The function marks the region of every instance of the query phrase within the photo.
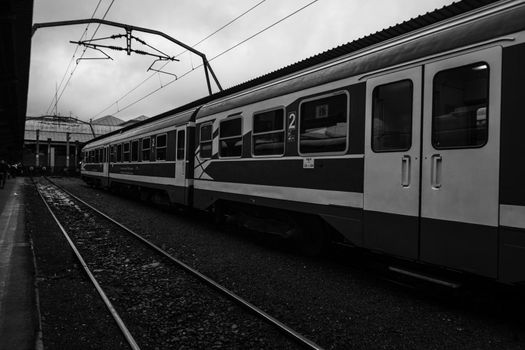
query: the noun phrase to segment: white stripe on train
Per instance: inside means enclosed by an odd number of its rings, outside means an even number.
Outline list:
[[[363,208],[363,193],[323,190],[304,188],[273,186],[259,185],[200,180],[194,179],[194,186],[195,190],[205,190],[268,198],[324,205],[333,205],[357,208]]]

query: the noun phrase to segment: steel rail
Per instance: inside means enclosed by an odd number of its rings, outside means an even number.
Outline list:
[[[287,326],[256,306],[252,304],[213,280],[170,254],[143,237],[86,202],[51,180],[47,178],[51,183],[73,198],[80,202],[100,215],[129,233],[137,239],[145,244],[182,268],[232,300],[243,306],[275,327],[295,341],[309,349],[322,350],[323,348],[294,330]]]
[[[53,212],[51,208],[45,199],[37,185],[35,183],[35,186],[40,197],[43,201],[51,215],[55,221],[74,252],[77,258],[99,294],[113,318],[122,332],[131,349],[136,350],[140,350],[140,348],[133,337],[114,307],[111,302],[90,270],[85,261],[69,236],[67,232]],[[58,185],[52,183],[56,186]]]

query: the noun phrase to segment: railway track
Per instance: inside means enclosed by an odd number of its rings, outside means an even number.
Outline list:
[[[36,183],[38,191],[75,253],[80,263],[93,283],[132,349],[181,346],[181,344],[194,348],[246,347],[293,348],[321,349],[321,347],[260,309],[173,256],[151,242],[49,180],[45,183]]]

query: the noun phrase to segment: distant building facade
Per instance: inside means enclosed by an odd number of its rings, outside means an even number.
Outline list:
[[[67,173],[71,174],[79,172],[80,150],[85,143],[93,138],[119,129],[129,122],[125,122],[118,118],[111,116],[106,116],[89,122],[84,122],[72,117],[50,116],[44,116],[40,117],[26,117],[23,157],[23,167],[28,171],[51,173],[60,174]]]

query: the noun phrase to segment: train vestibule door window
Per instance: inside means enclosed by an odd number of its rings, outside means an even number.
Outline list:
[[[105,145],[103,149],[103,172],[104,176],[108,176],[109,168],[109,162],[110,146]]]
[[[176,165],[176,178],[183,180],[185,176],[186,168],[186,144],[185,129],[181,129],[177,131]]]
[[[364,246],[406,258],[414,259],[418,257],[419,183],[419,164],[420,152],[422,67],[417,67],[371,78],[367,82],[365,122],[365,169],[364,192]]]
[[[420,249],[421,259],[427,262],[469,271],[489,277],[497,277],[499,206],[499,158],[500,136],[501,54],[500,46],[438,61],[425,65],[425,94],[424,98],[421,191],[421,216]]]

